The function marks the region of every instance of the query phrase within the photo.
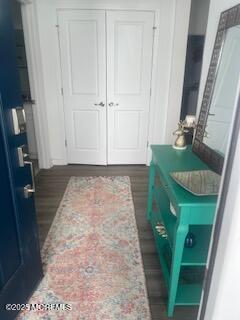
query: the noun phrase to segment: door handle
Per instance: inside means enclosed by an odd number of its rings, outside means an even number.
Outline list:
[[[25,165],[25,158],[26,160],[29,156],[28,152],[27,151],[27,145],[23,145],[17,148],[17,153],[19,162],[19,166],[22,167],[26,166]]]
[[[111,107],[120,105],[118,103],[110,102],[108,105]]]
[[[23,145],[17,148],[18,159],[20,168],[25,166],[28,165],[30,166],[32,182],[32,186],[29,184],[27,184],[24,188],[24,196],[25,198],[29,198],[31,195],[31,194],[35,192],[35,184],[34,173],[33,162],[25,159],[28,159],[29,155],[26,151],[27,147],[26,145]]]
[[[25,198],[29,198],[34,192],[35,194],[35,182],[34,173],[33,162],[31,161],[24,161],[25,166],[26,165],[30,165],[31,174],[32,180],[32,185],[28,184],[24,187],[24,196]]]
[[[98,103],[93,104],[96,106],[99,106],[104,107],[106,105],[102,102]]]

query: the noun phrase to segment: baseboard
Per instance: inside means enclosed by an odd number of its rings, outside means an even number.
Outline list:
[[[55,165],[67,165],[68,163],[63,159],[52,159],[52,164]]]

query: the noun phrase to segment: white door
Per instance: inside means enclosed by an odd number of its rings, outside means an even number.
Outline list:
[[[147,139],[148,133],[149,111],[151,77],[152,59],[153,36],[154,16],[154,12],[132,11],[107,11],[107,85],[108,131],[108,164],[145,164],[147,155]]]
[[[93,164],[107,164],[106,143],[106,43],[105,10],[65,10],[59,12],[58,17],[60,45],[64,102],[65,124],[67,143],[67,157],[68,163]]]

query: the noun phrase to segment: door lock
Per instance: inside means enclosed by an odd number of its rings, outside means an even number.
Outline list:
[[[11,109],[13,125],[14,133],[16,135],[26,132],[26,119],[25,112],[23,107],[17,107],[12,109]]]

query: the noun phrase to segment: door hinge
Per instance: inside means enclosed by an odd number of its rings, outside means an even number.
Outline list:
[[[59,24],[54,25],[58,28],[59,28]]]
[[[149,141],[147,141],[147,147],[149,147]]]
[[[67,140],[65,138],[65,147],[67,147]]]
[[[64,93],[63,92],[63,88],[61,88],[61,92],[62,96]]]
[[[158,28],[155,26],[153,26],[153,30],[156,30]]]
[[[152,95],[152,88],[150,88],[150,98]]]

